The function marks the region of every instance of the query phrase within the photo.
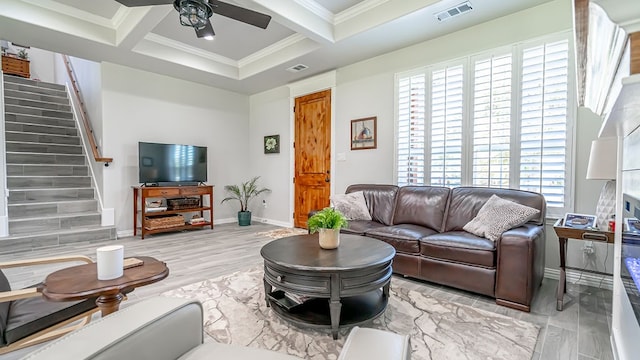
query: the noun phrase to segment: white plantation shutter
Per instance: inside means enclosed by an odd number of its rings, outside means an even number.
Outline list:
[[[567,40],[561,41],[523,49],[522,59],[521,124],[520,189],[543,193],[549,207],[564,208],[567,182],[567,132],[569,44]]]
[[[483,186],[503,188],[509,188],[510,173],[511,107],[512,54],[475,61],[474,67],[473,106],[472,120],[473,124],[472,177],[472,186]]]
[[[425,74],[411,76],[400,78],[398,82],[398,118],[397,141],[397,181],[398,185],[424,184],[425,178]]]
[[[458,65],[432,72],[431,97],[431,130],[430,147],[431,151],[430,184],[436,186],[462,186],[462,154],[463,90],[464,82],[462,65]]]
[[[423,184],[438,186],[484,186],[498,188],[517,188],[542,193],[548,202],[547,214],[557,216],[571,211],[572,197],[570,186],[572,173],[572,110],[575,106],[572,85],[574,80],[570,75],[570,33],[519,44],[425,68],[425,70],[397,76],[397,139],[396,176],[398,185]]]

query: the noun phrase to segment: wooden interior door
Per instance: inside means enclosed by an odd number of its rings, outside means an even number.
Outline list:
[[[307,228],[308,213],[312,210],[317,210],[329,206],[330,186],[331,176],[330,172],[331,156],[331,89],[320,92],[295,98],[295,130],[294,141],[295,163],[294,192],[294,227]]]

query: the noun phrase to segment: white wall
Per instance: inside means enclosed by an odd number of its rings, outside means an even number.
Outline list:
[[[570,2],[556,0],[536,7],[445,36],[338,69],[334,105],[335,113],[333,167],[335,171],[333,178],[335,193],[343,193],[348,185],[356,183],[393,183],[394,155],[394,80],[395,73],[465,56],[501,46],[532,39],[549,34],[570,30],[572,26],[572,11]],[[596,136],[601,120],[581,113],[576,126],[576,136],[575,211],[593,213],[602,182],[584,180],[591,142]],[[291,110],[287,92],[280,88],[251,96],[251,130],[253,142],[271,129],[291,129]],[[378,132],[378,147],[374,150],[362,150],[350,151],[350,120],[369,116],[377,116]],[[557,269],[559,265],[558,242],[552,227],[547,225],[546,268]],[[261,148],[251,148],[251,157],[259,160],[251,168],[274,184],[279,180],[282,174],[274,174],[261,165],[264,158]],[[264,210],[264,217],[282,222],[291,222],[291,208],[284,209],[280,206],[276,208],[270,207]],[[569,255],[570,263],[574,266],[582,266],[582,251],[572,242]],[[288,199],[293,188],[290,180],[285,186],[279,186],[270,197],[280,199]],[[274,161],[269,161],[270,168],[283,169],[290,165],[288,156],[280,156]],[[606,252],[606,245],[596,244],[597,263],[601,270]],[[345,158],[344,162],[335,160],[341,153]],[[291,134],[281,134],[281,138],[292,138]],[[609,260],[607,270],[612,269]],[[281,149],[286,148],[284,140]]]
[[[285,86],[250,97],[250,111],[251,115],[249,148],[250,152],[250,176],[260,176],[259,185],[269,188],[272,192],[251,203],[248,207],[256,217],[264,218],[275,224],[291,226],[291,214],[289,196],[292,179],[290,172],[290,160],[293,156],[292,145],[293,139],[290,130],[289,117],[291,113],[289,101],[289,90]],[[264,135],[280,135],[280,154],[264,154],[263,145]],[[267,208],[262,205],[262,198],[266,201]]]
[[[87,116],[100,152],[102,157],[111,157],[104,153],[101,141],[102,137],[102,93],[101,64],[96,62],[91,61],[78,58],[70,57],[71,65]],[[87,135],[83,126],[79,124],[79,129],[82,133],[83,138],[85,142],[85,151],[93,173],[95,177],[96,188],[102,199],[105,197],[103,172],[104,164],[95,162],[89,143]],[[62,55],[56,53],[55,58],[54,78],[56,83],[67,85],[70,94],[73,96],[73,90]],[[79,117],[81,110],[79,101],[74,100],[73,104]],[[77,123],[81,124],[83,118],[77,118]],[[104,202],[100,205],[104,207]]]
[[[104,169],[105,207],[115,209],[117,229],[120,235],[131,233],[133,227],[132,202],[133,194],[131,186],[138,185],[138,141],[196,145],[208,147],[208,183],[216,186],[214,193],[215,220],[235,218],[237,210],[235,203],[220,205],[219,201],[223,195],[223,185],[236,184],[247,179],[249,175],[249,100],[248,96],[160,75],[108,63],[102,63],[103,142],[104,152],[115,159],[112,165]]]

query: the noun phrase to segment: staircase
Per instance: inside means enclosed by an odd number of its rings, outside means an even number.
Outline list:
[[[5,120],[8,203],[9,237],[0,238],[0,253],[23,251],[69,243],[116,239],[116,227],[102,227],[100,214],[84,152],[64,86],[5,75],[4,80]]]

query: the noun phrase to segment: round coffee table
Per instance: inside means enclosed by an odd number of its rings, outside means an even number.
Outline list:
[[[392,263],[395,252],[394,248],[385,242],[362,236],[347,234],[341,234],[340,246],[333,250],[326,250],[319,247],[317,234],[287,237],[275,240],[262,247],[261,254],[264,259],[264,283],[267,305],[283,318],[301,327],[311,327],[330,328],[334,339],[337,339],[340,326],[354,326],[370,320],[380,315],[385,309],[388,302],[389,288],[392,272]]]

